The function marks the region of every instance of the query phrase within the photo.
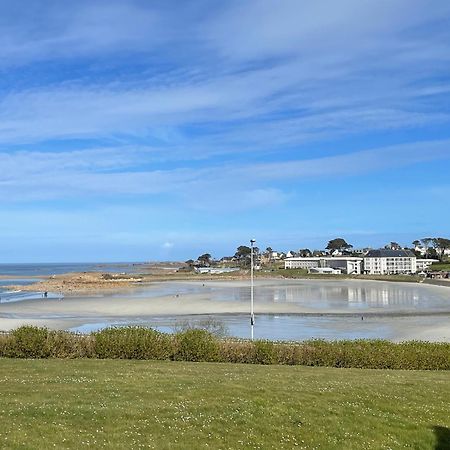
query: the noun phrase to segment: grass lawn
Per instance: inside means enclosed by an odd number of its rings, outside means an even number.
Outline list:
[[[169,448],[192,449],[262,448],[381,449],[411,448],[418,449],[450,449],[450,376],[448,372],[401,371],[194,363],[108,360],[26,360],[0,359],[0,447],[44,449],[55,448]]]
[[[408,275],[368,275],[362,274],[358,275],[338,274],[320,274],[310,273],[305,269],[289,269],[279,268],[269,272],[269,275],[274,277],[279,276],[286,278],[313,279],[330,279],[334,280],[345,279],[368,280],[381,281],[408,282],[418,282],[423,279],[420,277]],[[260,271],[262,272],[256,272],[256,276],[268,277],[268,272]]]
[[[432,264],[430,268],[431,270],[442,271],[450,271],[450,262],[445,263],[445,262],[441,263],[438,263]]]

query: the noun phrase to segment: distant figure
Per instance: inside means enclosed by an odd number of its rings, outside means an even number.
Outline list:
[[[47,298],[48,297],[48,293],[46,290],[44,293],[44,298]]]
[[[361,318],[362,322],[364,319],[364,317],[362,315]]]

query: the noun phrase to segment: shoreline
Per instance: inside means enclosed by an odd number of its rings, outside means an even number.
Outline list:
[[[129,274],[108,272],[72,272],[57,275],[9,276],[0,274],[0,280],[12,280],[35,279],[40,281],[30,284],[21,284],[9,285],[7,289],[35,292],[53,292],[57,293],[79,295],[94,294],[98,292],[111,292],[132,289],[144,285],[163,282],[174,282],[239,281],[250,280],[250,274],[245,272],[237,274],[227,274],[207,275],[175,272],[162,274],[138,273]],[[256,273],[255,280],[316,281],[373,281],[395,283],[420,284],[433,286],[450,287],[450,280],[420,279],[416,277],[395,276],[343,275],[320,275],[310,274],[291,276],[287,276],[280,273],[268,273]]]
[[[249,305],[239,297],[234,297],[233,292],[237,293],[248,287],[247,279],[232,280],[228,277],[214,278],[209,276],[207,280],[198,278],[134,283],[85,292],[71,292],[61,300],[51,298],[0,303],[0,330],[10,330],[25,324],[47,327],[51,329],[75,329],[89,324],[120,325],[150,324],[160,321],[172,323],[178,320],[199,318],[212,316],[219,320],[245,323]],[[371,331],[368,336],[376,336],[377,326],[382,336],[393,335],[392,339],[424,339],[438,341],[450,341],[450,294],[446,307],[447,292],[446,287],[423,283],[409,288],[392,285],[395,293],[397,289],[415,289],[419,292],[430,292],[431,298],[437,295],[438,302],[430,305],[428,310],[422,305],[423,310],[416,310],[413,303],[395,304],[383,310],[383,303],[330,303],[326,298],[302,302],[290,301],[284,297],[278,301],[271,301],[263,296],[255,304],[255,315],[274,318],[280,315],[280,321],[300,322],[299,335],[311,324],[318,332],[322,329],[331,333],[335,326],[336,336],[353,334],[358,336],[369,327]],[[316,280],[271,277],[257,279],[254,287],[266,289],[289,288],[299,286],[307,290],[309,285],[314,286]],[[317,280],[331,288],[346,289],[353,285],[357,292],[367,284],[380,280],[335,279]],[[211,297],[212,293],[216,293],[216,297]]]

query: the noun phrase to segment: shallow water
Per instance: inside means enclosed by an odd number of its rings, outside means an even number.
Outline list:
[[[255,304],[288,303],[314,310],[319,313],[329,310],[345,313],[360,313],[368,310],[391,311],[446,311],[450,312],[450,289],[445,287],[425,285],[416,283],[403,283],[357,280],[259,280],[255,281],[254,298]],[[112,294],[112,297],[130,298],[179,297],[197,295],[215,302],[250,302],[250,289],[247,282],[238,282],[211,281],[207,282],[173,282],[155,283],[150,286],[143,286],[129,291]]]
[[[404,339],[410,339],[412,333],[422,328],[426,329],[437,323],[449,322],[450,316],[437,318],[432,316],[424,317],[366,317],[362,321],[360,317],[350,316],[312,316],[290,315],[275,315],[264,314],[256,316],[254,331],[255,339],[285,340],[294,341],[313,339],[339,340],[344,339],[384,339],[400,341]],[[164,332],[173,333],[179,325],[187,322],[193,325],[198,324],[207,319],[213,319],[223,324],[229,336],[241,338],[250,338],[250,324],[248,316],[235,314],[237,315],[221,315],[174,317],[154,317],[129,319],[88,323],[69,329],[81,333],[88,333],[112,326],[117,327],[132,325],[149,327]],[[446,340],[444,335],[437,340]]]
[[[448,328],[450,324],[450,288],[418,284],[352,280],[255,280],[255,306],[275,304],[291,305],[310,314],[296,314],[289,311],[285,314],[270,313],[256,314],[255,339],[300,340],[315,338],[334,339],[380,338],[393,340],[416,339],[449,340]],[[159,304],[174,297],[195,304],[197,300],[223,303],[230,302],[250,305],[250,290],[248,281],[165,282],[154,283],[115,293],[103,293],[80,298],[84,310],[67,313],[60,309],[59,313],[51,309],[43,313],[24,309],[15,311],[10,308],[1,315],[4,319],[31,320],[44,320],[51,328],[53,323],[78,332],[90,332],[109,326],[142,325],[169,332],[181,321],[197,322],[205,318],[199,310],[199,315],[183,316],[160,316],[139,314],[139,309],[132,315],[127,313],[127,301],[134,299],[133,304],[150,304],[158,299]],[[231,336],[246,338],[250,336],[249,314],[228,314],[211,314],[207,316],[223,323]],[[100,297],[117,305],[123,305],[114,316],[105,311],[106,317],[101,312],[93,315],[88,303]],[[68,297],[71,304],[78,301],[73,297]]]
[[[46,298],[42,292],[25,291],[15,290],[16,291],[0,290],[0,304],[17,302],[26,301],[32,300],[37,301],[48,299],[59,299],[65,297],[61,294],[48,292]]]

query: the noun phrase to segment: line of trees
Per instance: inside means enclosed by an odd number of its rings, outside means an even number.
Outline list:
[[[415,240],[411,243],[416,247],[414,248],[421,247],[425,250],[425,256],[428,257],[436,255],[439,260],[442,261],[445,255],[446,250],[450,250],[450,239],[446,238],[438,237],[436,238],[428,237],[417,240]]]
[[[418,249],[424,249],[425,257],[428,258],[443,260],[445,256],[446,251],[450,249],[450,239],[439,237],[428,237],[412,241],[413,250],[419,258],[421,254]],[[327,245],[325,249],[330,253],[337,251],[349,254],[352,254],[353,245],[349,244],[345,239],[339,237],[328,241]],[[250,264],[251,247],[244,245],[240,245],[232,258],[241,266],[245,267]],[[210,253],[204,253],[198,257],[196,261],[191,259],[185,262],[191,267],[198,266],[209,266],[215,262]],[[296,252],[290,251],[291,254],[302,257],[309,257],[324,252],[315,251],[305,248]],[[385,246],[385,248],[395,250],[401,250],[402,246],[398,243],[393,241]],[[273,250],[269,245],[263,254],[271,258]],[[253,250],[256,258],[261,254],[259,248],[255,246]]]

